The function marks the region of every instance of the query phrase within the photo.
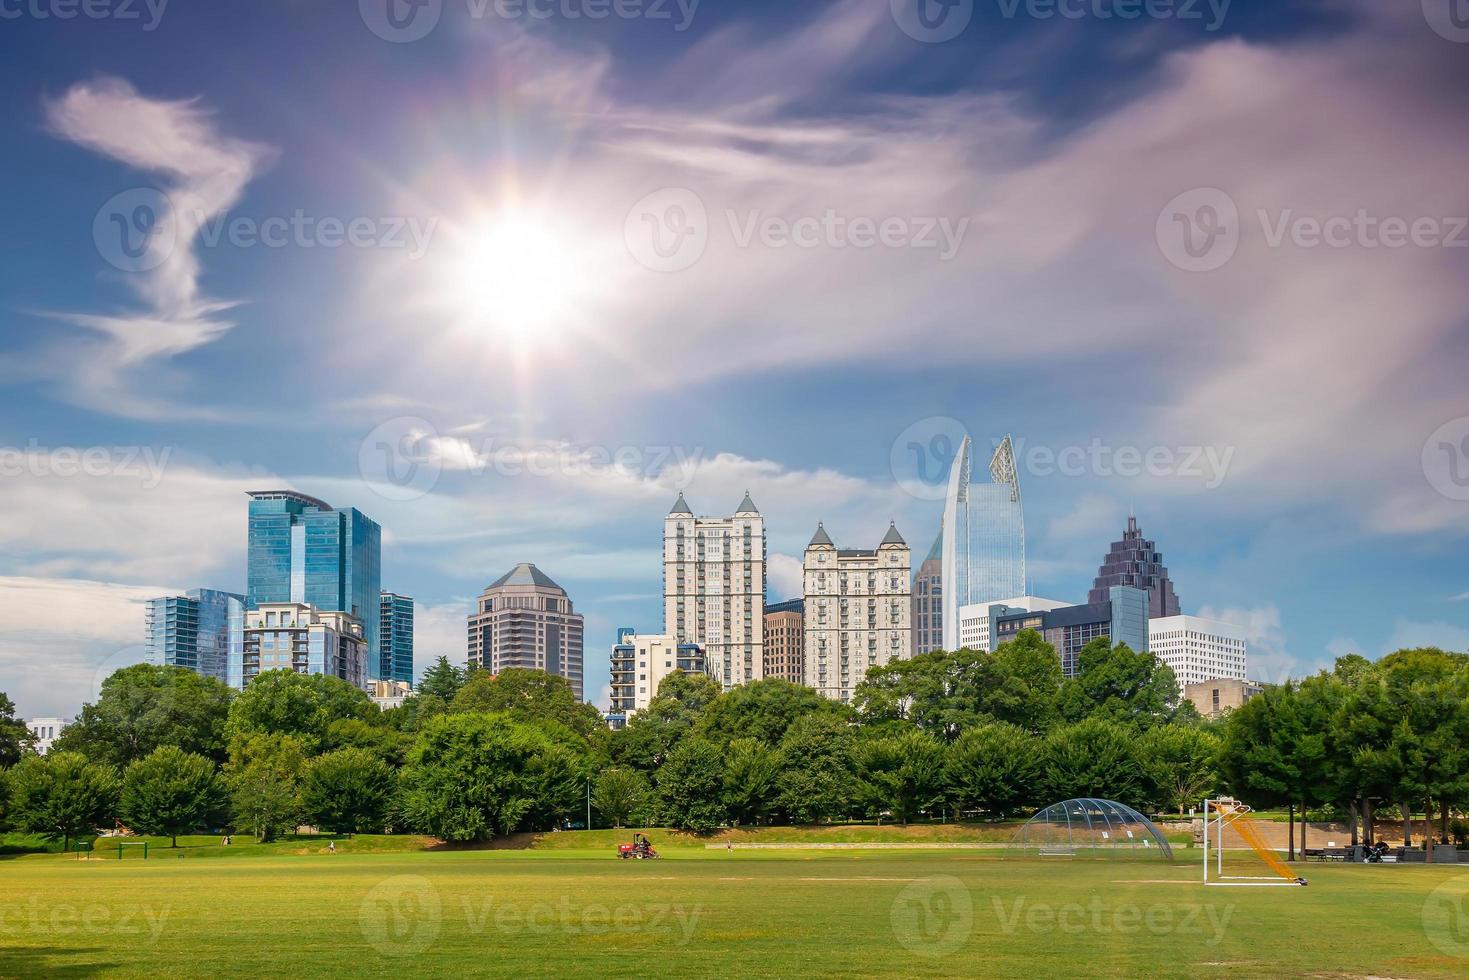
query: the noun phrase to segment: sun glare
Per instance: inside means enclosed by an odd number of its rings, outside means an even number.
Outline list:
[[[568,237],[558,233],[546,220],[526,213],[504,212],[470,225],[461,237],[448,274],[445,299],[451,304],[458,316],[470,328],[497,333],[524,341],[552,333],[564,327],[572,315],[576,278]]]

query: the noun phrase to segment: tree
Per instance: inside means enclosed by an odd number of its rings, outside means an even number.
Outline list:
[[[5,770],[17,764],[33,743],[32,736],[24,721],[15,717],[15,706],[11,700],[4,692],[0,692],[0,770]]]
[[[437,697],[446,702],[451,702],[467,681],[465,669],[451,664],[447,657],[441,656],[424,672],[416,691],[419,696]]]
[[[694,727],[709,704],[720,696],[719,686],[710,677],[675,671],[664,678],[646,710],[638,712],[622,730],[597,735],[599,743],[612,763],[652,773],[664,763],[673,749]]]
[[[451,711],[455,713],[481,712],[485,713],[506,712],[514,720],[523,722],[554,721],[584,737],[604,724],[596,708],[577,699],[568,680],[541,670],[518,668],[509,668],[496,675],[480,672],[473,675],[451,701]]]
[[[76,720],[64,729],[51,748],[56,752],[77,752],[94,761],[120,769],[166,745],[221,761],[226,757],[225,723],[234,691],[221,681],[181,667],[140,664],[117,670],[103,682],[97,702],[85,705]]]
[[[290,670],[274,670],[258,674],[230,706],[226,729],[232,743],[236,738],[258,734],[292,736],[308,754],[318,753],[326,746],[328,732],[333,722],[348,719],[367,721],[380,717],[380,712],[363,690],[338,678],[325,675],[303,675]]]
[[[217,775],[215,764],[209,758],[168,746],[154,750],[150,755],[129,765],[124,775],[118,816],[132,830],[150,835],[171,837],[171,847],[177,848],[177,835],[212,825],[223,816],[226,800],[224,788]]]
[[[395,772],[380,756],[364,748],[348,747],[324,754],[311,761],[305,771],[301,794],[302,813],[306,821],[320,829],[347,834],[381,832],[387,821],[387,814],[395,787]]]
[[[618,828],[643,813],[649,801],[651,790],[646,777],[639,771],[624,767],[614,767],[603,770],[596,779],[592,795],[592,802],[597,812],[605,821]]]
[[[727,816],[723,801],[724,765],[718,749],[710,740],[691,735],[675,747],[656,775],[661,819],[670,826],[700,833],[710,832],[724,823]]]
[[[890,813],[905,825],[921,813],[935,811],[943,806],[947,792],[944,744],[937,739],[921,731],[910,731],[903,734],[878,736],[860,740],[857,745],[857,758],[863,778],[862,792],[872,806]]]
[[[1045,739],[1042,781],[1049,799],[1057,801],[1075,798],[1100,798],[1114,800],[1134,806],[1145,806],[1146,786],[1135,744],[1135,736],[1127,729],[1102,717],[1094,717],[1078,723],[1056,729]]]
[[[7,773],[10,795],[10,816],[17,827],[25,832],[39,834],[50,840],[61,840],[64,850],[69,850],[72,839],[91,834],[98,827],[111,822],[117,806],[119,786],[115,772],[110,766],[91,762],[79,754],[54,751],[45,756],[27,756]]]
[[[476,841],[514,832],[538,805],[530,773],[537,755],[547,749],[550,740],[539,728],[518,723],[506,714],[471,713],[443,716],[429,721],[413,747],[400,777],[400,810],[409,829],[453,841]]]
[[[1174,672],[1149,652],[1135,652],[1124,643],[1112,647],[1110,638],[1100,637],[1084,646],[1078,657],[1078,673],[1063,684],[1059,705],[1062,716],[1073,722],[1094,718],[1103,718],[1142,729],[1173,720],[1183,711],[1186,717],[1189,711],[1180,707],[1181,697]]]
[[[738,738],[729,742],[724,757],[724,788],[723,797],[729,818],[739,824],[756,824],[768,818],[775,805],[775,793],[780,770],[779,751],[757,738]]]
[[[355,717],[333,720],[328,726],[323,746],[329,751],[350,748],[359,748],[369,751],[393,768],[401,767],[412,742],[411,737],[384,723],[375,724]]]
[[[306,768],[306,752],[299,738],[289,735],[254,734],[237,737],[224,773],[236,826],[248,829],[263,844],[298,826],[301,815],[301,781]]]
[[[851,812],[857,779],[853,755],[854,735],[851,725],[833,716],[816,714],[802,717],[791,725],[781,743],[777,781],[777,805],[796,823],[818,823]]]
[[[996,722],[966,731],[948,750],[947,777],[955,801],[962,809],[977,809],[994,816],[1005,816],[1038,798],[1040,740],[1015,724]]]
[[[1152,800],[1161,807],[1176,807],[1181,817],[1187,807],[1199,805],[1214,788],[1219,778],[1218,757],[1221,749],[1220,738],[1199,728],[1175,724],[1158,726],[1146,733],[1140,740],[1139,753],[1144,773],[1150,785]]]
[[[840,703],[823,697],[814,690],[785,680],[772,678],[755,681],[735,688],[713,699],[703,711],[697,727],[700,734],[721,745],[737,738],[755,738],[769,746],[777,746],[787,730],[795,720],[807,714],[822,713],[845,716],[848,710]]]

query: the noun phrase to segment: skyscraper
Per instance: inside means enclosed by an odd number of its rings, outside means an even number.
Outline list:
[[[306,603],[321,611],[343,611],[361,623],[368,650],[369,680],[378,680],[382,661],[380,637],[380,526],[355,509],[337,510],[319,499],[288,490],[250,492],[248,555],[247,608],[254,609],[265,603]]]
[[[193,589],[181,596],[159,597],[148,601],[145,614],[145,648],[147,661],[154,664],[183,667],[204,675],[228,682],[231,657],[242,648],[245,597],[231,593],[206,589]]]
[[[1174,617],[1181,614],[1180,604],[1160,553],[1154,542],[1143,538],[1135,517],[1130,516],[1122,540],[1112,543],[1089,594],[1088,602],[1104,602],[1113,586],[1129,586],[1148,592],[1148,612],[1150,618]]]
[[[990,483],[972,483],[972,439],[964,437],[952,467],[944,515],[942,554],[942,630],[944,650],[959,649],[959,608],[963,605],[992,602],[1026,593],[1026,580],[1023,508],[1012,440],[1007,435],[993,454],[989,465]]]
[[[766,606],[764,610],[763,643],[763,679],[781,679],[798,684],[804,684],[804,599],[795,599]]]
[[[264,603],[245,613],[243,654],[231,662],[231,685],[244,689],[259,673],[275,670],[291,670],[300,674],[334,676],[364,690],[370,688],[368,655],[362,624],[349,614],[338,611],[323,611],[304,603]]]
[[[579,701],[583,696],[584,617],[574,612],[568,593],[533,564],[521,563],[486,588],[468,619],[468,664],[496,673],[508,668],[538,669],[567,679]]]
[[[911,656],[911,558],[908,546],[893,524],[875,550],[839,549],[820,524],[804,554],[804,683],[830,699],[847,702],[869,669]]]
[[[912,598],[912,616],[913,656],[943,649],[942,564],[942,552],[943,532],[941,528],[928,555],[918,568],[914,578]]]
[[[695,517],[681,493],[664,523],[664,633],[683,643],[693,643],[705,651],[708,673],[726,689],[763,677],[763,621],[766,587],[766,538],[763,518],[747,492],[733,517]]]
[[[414,674],[414,598],[383,591],[380,602],[380,630],[381,656],[377,679],[383,681],[397,681],[412,684]]]

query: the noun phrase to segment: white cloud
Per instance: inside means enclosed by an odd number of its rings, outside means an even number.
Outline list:
[[[1212,619],[1242,627],[1246,632],[1248,673],[1251,678],[1272,683],[1279,683],[1291,678],[1300,676],[1302,666],[1287,648],[1287,638],[1282,626],[1281,613],[1273,602],[1246,608],[1232,607],[1228,608],[1202,607],[1198,614],[1201,618]]]
[[[265,146],[223,136],[197,101],[163,101],[141,95],[122,79],[108,78],[77,85],[45,105],[47,122],[54,135],[135,168],[164,178],[163,187],[127,196],[120,216],[127,221],[137,205],[148,206],[157,222],[135,271],[126,272],[127,282],[145,305],[145,311],[123,315],[61,314],[61,318],[94,334],[90,341],[70,343],[42,352],[34,363],[61,365],[50,370],[49,379],[72,401],[95,410],[148,419],[211,415],[207,409],[157,396],[168,374],[153,369],[217,339],[233,325],[217,316],[233,304],[203,297],[199,289],[200,265],[193,243],[203,223],[234,205],[271,152]]]
[[[416,601],[414,613],[415,680],[441,656],[447,657],[452,665],[464,666],[467,655],[467,618],[476,606],[472,599],[434,605]]]
[[[789,555],[777,553],[767,553],[767,577],[769,589],[776,601],[783,601],[789,598],[798,598],[804,596],[804,581],[803,560]]]
[[[175,587],[127,585],[77,579],[47,579],[22,576],[0,576],[0,622],[3,626],[3,641],[0,645],[0,673],[21,717],[73,717],[85,702],[95,698],[101,678],[123,666],[143,661],[144,604],[147,599],[176,592]]]

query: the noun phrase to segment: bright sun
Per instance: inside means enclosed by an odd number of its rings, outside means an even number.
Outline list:
[[[566,237],[561,235],[544,219],[524,212],[508,211],[492,215],[468,227],[458,240],[456,251],[447,271],[444,299],[471,328],[496,332],[523,341],[553,333],[564,327],[573,314],[576,273]]]

